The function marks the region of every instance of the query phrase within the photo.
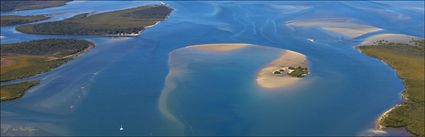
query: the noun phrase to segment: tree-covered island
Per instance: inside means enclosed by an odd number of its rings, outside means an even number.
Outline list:
[[[165,19],[172,11],[172,9],[163,4],[159,5],[150,5],[144,6],[128,9],[122,10],[91,15],[87,13],[77,15],[71,18],[60,21],[53,22],[49,22],[37,24],[32,24],[20,26],[16,28],[19,32],[34,34],[47,34],[70,35],[106,35],[129,36],[133,36],[137,35],[142,31],[148,27],[153,25]]]
[[[13,15],[7,15],[5,16],[1,16],[0,19],[0,26],[8,26],[24,24],[29,23],[45,20],[50,18],[49,17],[44,15],[25,16]]]

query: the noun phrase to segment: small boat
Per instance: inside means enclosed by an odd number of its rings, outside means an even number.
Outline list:
[[[121,131],[125,130],[124,129],[121,124],[121,127],[118,129]]]
[[[311,42],[315,42],[315,40],[311,38],[306,39]]]

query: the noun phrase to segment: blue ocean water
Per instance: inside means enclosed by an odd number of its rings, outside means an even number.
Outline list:
[[[166,20],[147,30],[137,37],[68,36],[34,35],[25,34],[15,31],[14,27],[1,27],[1,43],[7,43],[48,38],[75,38],[95,41],[96,47],[89,52],[52,71],[29,78],[40,80],[40,85],[32,89],[21,99],[1,103],[1,121],[2,129],[10,126],[36,128],[38,134],[73,135],[270,135],[360,135],[375,127],[376,119],[384,112],[401,101],[403,84],[392,69],[383,63],[360,53],[354,47],[367,37],[350,38],[316,28],[295,29],[286,27],[284,23],[289,20],[316,18],[350,18],[362,23],[384,29],[374,34],[387,33],[397,33],[424,37],[424,2],[316,2],[306,1],[302,2],[280,1],[266,3],[253,1],[235,2],[224,1],[218,2],[166,1],[175,10]],[[191,45],[208,43],[247,43],[296,51],[306,55],[309,60],[311,72],[302,86],[274,92],[260,92],[253,79],[257,70],[253,69],[236,70],[240,65],[257,66],[268,62],[258,57],[260,53],[249,54],[253,61],[247,60],[243,63],[224,62],[226,67],[216,70],[207,69],[218,64],[195,64],[190,67],[203,71],[181,76],[176,80],[177,86],[168,100],[170,110],[183,124],[183,128],[171,123],[159,110],[159,98],[166,84],[166,78],[169,71],[169,55],[173,50]],[[74,1],[62,7],[3,13],[1,15],[23,15],[46,14],[53,16],[49,21],[61,20],[83,12],[99,13],[160,2],[128,1]],[[305,39],[315,37],[316,42],[312,43]],[[124,131],[117,130],[122,124]]]

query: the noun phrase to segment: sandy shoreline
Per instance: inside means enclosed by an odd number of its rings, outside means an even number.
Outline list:
[[[306,56],[302,54],[295,52],[287,50],[287,51],[283,53],[276,59],[268,65],[260,70],[258,74],[257,75],[256,81],[258,85],[264,88],[274,89],[275,88],[281,88],[289,86],[294,84],[298,81],[302,79],[302,78],[293,77],[286,74],[280,75],[273,74],[273,72],[284,67],[308,67],[307,62]]]
[[[144,27],[144,28],[136,33],[127,33],[113,34],[109,34],[104,36],[113,36],[118,37],[116,36],[125,37],[135,37],[141,35],[145,30],[153,27],[161,22],[162,21],[157,21],[155,24]]]
[[[382,130],[387,127],[381,125],[383,119],[388,116],[389,111],[390,112],[401,105],[402,104],[398,104],[396,105],[383,113],[377,120],[376,124],[376,128],[379,130]]]
[[[299,20],[295,20],[286,22],[287,27],[288,26],[303,27],[318,27],[324,30],[341,34],[345,36],[353,38],[358,37],[365,34],[382,30],[382,29],[375,27],[363,24],[360,24],[352,22],[351,19],[345,18],[320,18],[322,19],[317,19]]]
[[[171,14],[167,15],[163,20],[158,21],[153,24],[148,26],[144,26],[144,28],[136,33],[128,33],[114,34],[104,35],[107,36],[123,37],[136,37],[142,34],[145,30],[153,27],[157,25],[163,21],[165,21],[170,15]],[[159,5],[163,5],[167,6],[167,4],[163,2],[159,2],[162,3]]]

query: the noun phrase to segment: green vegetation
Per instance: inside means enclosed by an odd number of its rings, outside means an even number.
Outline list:
[[[9,15],[7,16],[1,16],[1,21],[0,25],[3,26],[9,26],[23,24],[34,22],[35,22],[48,19],[49,17],[43,15],[29,16],[21,16],[13,15]]]
[[[2,44],[0,48],[1,48],[1,55],[10,54],[32,55],[39,56],[50,56],[61,57],[76,53],[81,51],[87,48],[91,45],[93,45],[94,44],[88,41],[71,39],[44,39],[42,40],[36,40],[25,42],[9,44]]]
[[[289,67],[290,70],[294,70],[292,72],[288,73],[290,76],[295,77],[303,77],[307,75],[308,73],[308,68],[300,67],[300,66],[296,68],[292,67]]]
[[[415,43],[416,46],[420,46],[424,47],[425,45],[425,40],[415,39],[410,40],[414,43]]]
[[[18,79],[27,77],[35,75],[44,72],[48,71],[59,66],[93,45],[91,42],[86,41],[82,40],[62,39],[46,39],[44,40],[36,40],[25,42],[10,44],[3,44],[0,46],[1,52],[1,72],[0,81],[6,81]]]
[[[13,57],[2,57],[2,60],[10,60],[14,62],[14,65],[9,66],[0,68],[2,69],[0,79],[2,81],[8,81],[12,80],[19,79],[31,76],[44,72],[48,71],[59,66],[69,60],[68,58],[66,59],[62,59],[48,60],[44,57],[19,56],[15,56]]]
[[[38,84],[38,82],[36,81],[27,81],[29,82],[17,83],[19,84],[14,84],[3,86],[1,86],[0,91],[0,95],[1,101],[4,101],[16,99],[21,97],[24,95],[25,91],[34,86]]]
[[[9,44],[4,44],[0,45],[1,53],[1,62],[0,81],[6,81],[18,79],[27,77],[35,75],[44,72],[48,71],[59,66],[79,54],[83,51],[88,49],[93,46],[93,43],[86,41],[82,40],[64,39],[47,39],[43,40],[36,40],[25,42]],[[1,101],[11,100],[23,96],[24,92],[28,89],[38,84],[38,81],[28,81],[23,83],[1,86]]]
[[[396,107],[384,116],[382,118],[379,122],[379,124],[385,127],[405,127],[408,131],[417,136],[425,136],[424,115],[425,111],[424,107],[425,103],[424,98],[424,82],[425,84],[424,75],[424,53],[425,51],[424,40],[415,40],[416,46],[411,46],[404,44],[397,43],[393,43],[388,45],[384,43],[379,45],[375,45],[363,46],[358,47],[362,52],[368,55],[382,60],[389,64],[393,68],[397,71],[398,75],[403,79],[405,83],[406,89],[403,94],[404,101],[401,105]]]
[[[11,11],[27,10],[36,9],[40,9],[52,7],[62,6],[71,0],[2,0],[0,5],[2,6],[0,8],[2,12]]]
[[[20,26],[16,28],[17,30],[25,33],[36,34],[52,34],[75,35],[137,35],[140,31],[144,30],[148,26],[153,25],[159,21],[163,20],[171,13],[172,9],[164,5],[151,5],[149,6],[145,6],[117,11],[98,14],[89,16],[87,13],[78,15],[68,19],[62,21],[41,23],[42,24],[31,24]]]

